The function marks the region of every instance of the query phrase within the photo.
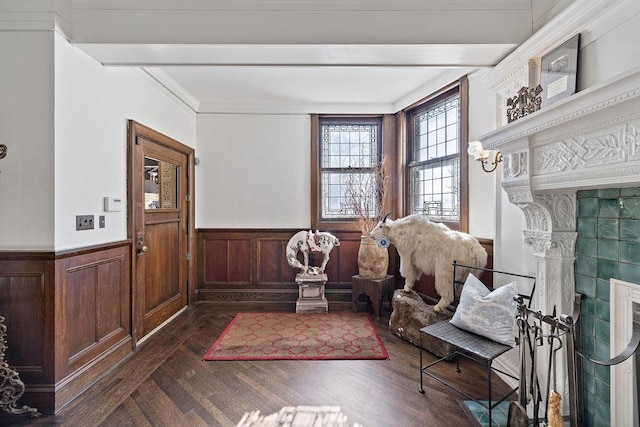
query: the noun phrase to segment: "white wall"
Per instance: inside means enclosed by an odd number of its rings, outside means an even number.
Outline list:
[[[308,116],[292,115],[266,115],[200,114],[197,120],[197,156],[200,162],[196,169],[196,228],[308,228],[310,224],[310,121]],[[469,166],[470,206],[470,232],[473,236],[494,239],[496,231],[495,189],[500,170],[490,174],[483,172],[479,163],[472,161]],[[491,130],[495,122],[495,95],[488,90],[483,79],[485,71],[481,71],[470,76],[470,140]],[[262,162],[267,157],[271,162]]]
[[[598,26],[590,31],[581,32],[581,47],[579,61],[578,90],[583,90],[604,81],[640,65],[640,0],[625,0],[621,3],[628,3],[630,7],[622,8],[615,16],[602,18],[603,23],[597,22]]]
[[[133,119],[189,146],[195,147],[195,113],[158,86],[140,70],[122,67],[106,68],[56,34],[55,39],[55,250],[76,248],[126,239],[126,206],[120,212],[105,212],[103,208],[103,197],[108,196],[127,198],[126,176],[127,168],[127,119]],[[93,230],[75,231],[75,215],[93,214],[97,222],[99,215],[105,215],[106,227],[102,230],[96,225]],[[16,78],[11,81],[22,81]]]
[[[469,219],[470,234],[479,237],[494,239],[494,269],[528,274],[535,273],[535,266],[526,265],[527,256],[522,255],[527,252],[522,231],[525,227],[524,215],[520,209],[509,202],[507,195],[501,187],[502,167],[501,162],[494,172],[488,173],[484,172],[479,162],[469,156],[469,188],[470,198]],[[477,140],[484,134],[495,128],[497,107],[497,95],[487,87],[487,81],[490,77],[488,70],[482,70],[469,76],[469,141]],[[509,278],[496,276],[494,280],[501,281]]]
[[[469,195],[469,233],[476,237],[495,239],[496,213],[494,202],[495,198],[496,179],[501,169],[489,173],[484,172],[480,163],[476,161],[464,151],[463,155],[467,155],[469,159],[468,173]],[[495,105],[496,99],[495,94],[488,90],[485,81],[487,70],[482,70],[469,75],[469,141],[477,140],[481,135],[493,129],[495,122]]]
[[[310,117],[305,115],[212,115],[198,115],[197,124],[197,137],[198,143],[196,155],[200,162],[196,169],[196,228],[298,228],[305,229],[310,226],[310,133]]]
[[[21,249],[50,250],[54,245],[54,165],[53,113],[54,103],[53,64],[53,33],[47,32],[0,31],[0,54],[2,66],[0,66],[0,142],[8,147],[7,157],[0,159],[0,250],[17,250]]]

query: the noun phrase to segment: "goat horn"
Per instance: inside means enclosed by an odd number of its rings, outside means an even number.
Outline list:
[[[391,211],[390,213],[387,213],[384,217],[382,221],[384,224],[386,221],[388,216],[391,215]]]

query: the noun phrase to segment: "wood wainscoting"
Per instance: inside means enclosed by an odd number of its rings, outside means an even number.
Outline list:
[[[7,320],[7,344],[6,359],[11,367],[17,370],[26,385],[25,393],[18,403],[38,408],[41,412],[50,414],[58,411],[104,374],[133,353],[131,306],[131,240],[62,252],[27,251],[0,251],[0,312]],[[298,271],[287,264],[284,250],[290,238],[299,230],[286,229],[270,230],[254,230],[206,229],[197,232],[197,301],[225,309],[280,310],[294,311],[298,292],[295,276]],[[325,288],[330,310],[351,310],[352,275],[357,274],[357,261],[360,239],[358,232],[333,232],[342,243],[332,251],[326,270],[329,280]],[[403,281],[398,272],[399,262],[396,251],[391,246],[389,272],[395,276],[395,288],[402,287]],[[422,284],[424,277],[415,289],[424,296],[438,297]],[[489,263],[492,267],[492,241],[480,240],[489,253]],[[312,259],[310,265],[319,265],[322,259]]]
[[[298,271],[288,265],[285,255],[286,246],[290,238],[299,230],[287,229],[198,229],[197,234],[197,301],[210,303],[220,308],[235,309],[295,310],[295,303],[298,296],[298,286],[295,282],[295,276]],[[326,268],[329,280],[326,286],[326,296],[329,302],[329,308],[349,309],[351,301],[352,276],[358,273],[357,260],[360,243],[360,232],[330,231],[340,239],[341,245],[333,250]],[[421,277],[414,289],[426,299],[436,301],[439,297],[435,291],[433,277]],[[389,249],[389,274],[395,275],[395,288],[401,288],[405,283],[399,273],[399,257],[392,245]],[[493,267],[493,240],[479,239],[489,254],[488,267]],[[321,259],[312,259],[309,265],[320,265]],[[483,277],[484,282],[492,285],[492,277]]]
[[[37,407],[42,413],[54,413],[78,395],[99,377],[132,353],[131,324],[131,277],[130,264],[131,242],[125,241],[111,244],[60,253],[48,252],[22,252],[0,251],[0,314],[6,317],[7,333],[6,359],[11,367],[17,370],[26,386],[25,394],[17,403]]]
[[[285,254],[287,242],[298,230],[281,229],[271,230],[200,229],[197,234],[198,250],[198,279],[197,300],[226,308],[245,308],[277,310],[295,310],[295,304],[298,297],[298,286],[295,282],[295,276],[299,271],[288,265]],[[332,232],[340,241],[340,246],[334,248],[330,255],[330,259],[325,269],[328,277],[325,293],[331,307],[349,308],[351,301],[351,286],[352,276],[358,273],[357,260],[360,241],[360,232]],[[312,254],[310,265],[320,265],[322,254]]]

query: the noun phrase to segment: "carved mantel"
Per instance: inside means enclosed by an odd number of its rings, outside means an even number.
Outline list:
[[[570,313],[573,301],[574,285],[573,265],[576,237],[576,192],[583,189],[634,186],[640,185],[640,69],[634,69],[600,85],[592,87],[487,134],[480,138],[485,149],[501,150],[504,158],[502,185],[510,201],[523,211],[526,219],[525,242],[532,246],[538,262],[539,309],[549,310],[559,303],[561,312]]]
[[[519,207],[525,215],[524,242],[532,247],[536,265],[537,290],[535,305],[543,313],[572,313],[575,290],[574,266],[576,235],[576,195],[578,190],[634,186],[640,186],[640,67],[608,81],[575,94],[568,98],[495,130],[479,138],[486,150],[500,150],[503,156],[503,163],[501,184],[511,203]],[[559,383],[564,384],[563,405],[567,414],[568,386],[565,363],[561,361],[558,366]]]

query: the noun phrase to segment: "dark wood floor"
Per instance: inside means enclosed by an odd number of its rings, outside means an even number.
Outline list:
[[[425,395],[419,393],[419,348],[388,332],[388,316],[376,322],[380,336],[390,356],[390,360],[336,361],[274,361],[204,362],[201,358],[234,316],[234,312],[216,310],[204,303],[188,309],[141,345],[133,356],[108,374],[57,414],[34,419],[23,416],[0,415],[0,425],[117,426],[235,426],[245,412],[257,410],[264,414],[274,413],[284,406],[311,405],[338,405],[351,423],[360,423],[365,427],[388,426],[464,426],[473,424],[460,405],[463,396],[425,376]],[[461,362],[462,374],[454,372],[454,362],[437,365],[437,370],[479,398],[486,397],[485,369],[471,362]],[[493,392],[503,394],[507,387],[500,381],[495,381]],[[427,360],[434,360],[434,356],[425,353]]]

